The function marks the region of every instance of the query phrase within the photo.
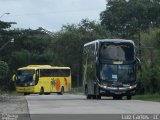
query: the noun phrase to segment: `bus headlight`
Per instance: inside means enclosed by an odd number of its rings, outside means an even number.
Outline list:
[[[35,85],[35,81],[31,82],[28,84],[31,86]]]
[[[100,86],[98,87],[105,88],[106,90],[107,86],[107,85],[97,84]]]
[[[137,85],[132,85],[134,86],[130,86],[129,89],[132,89],[137,87]]]
[[[34,85],[32,84],[34,83],[30,83],[30,86]]]
[[[103,86],[103,88],[107,88],[107,86]]]

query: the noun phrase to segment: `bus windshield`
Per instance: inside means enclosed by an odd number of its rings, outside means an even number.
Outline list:
[[[35,70],[18,70],[16,75],[17,77],[16,84],[20,86],[29,86],[34,85],[35,81],[34,83],[33,76],[35,72]]]
[[[101,79],[105,81],[116,81],[120,82],[125,83],[132,81],[136,80],[135,79],[134,65],[112,65],[102,64],[101,66],[100,75]]]
[[[111,60],[126,61],[130,61],[134,59],[134,46],[130,43],[108,43],[105,42],[101,44],[100,51],[100,59],[105,60]]]

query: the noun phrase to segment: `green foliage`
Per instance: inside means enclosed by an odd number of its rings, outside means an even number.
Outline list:
[[[7,44],[5,43],[10,43],[10,41],[12,38],[12,32],[7,30],[7,29],[11,27],[11,23],[7,22],[4,22],[0,21],[0,51],[1,57],[5,54],[4,51],[8,51],[4,49]]]
[[[5,90],[5,88],[3,86],[6,84],[8,72],[9,72],[9,68],[7,63],[3,61],[0,61],[0,92],[1,90]]]
[[[9,69],[8,64],[6,62],[2,61],[0,61],[0,80],[5,78],[7,76]]]
[[[100,16],[101,20],[101,24],[105,26],[107,30],[111,31],[112,33],[113,34],[118,35],[118,36],[123,38],[127,38],[136,33],[140,30],[144,30],[149,28],[150,26],[154,27],[155,25],[156,27],[160,26],[160,3],[156,0],[115,0],[108,0],[107,7],[106,5],[106,10],[101,13]]]
[[[31,53],[29,51],[25,50],[20,50],[22,51],[16,51],[12,53],[11,57],[10,61],[11,59],[10,63],[14,69],[15,68],[16,68],[28,65],[30,63],[31,59]]]
[[[151,101],[160,102],[160,94],[148,94],[144,95],[139,95],[133,96],[133,99],[138,100]]]
[[[141,81],[143,86],[140,87],[143,87],[145,93],[160,93],[160,61],[160,54],[159,39],[160,29],[158,28],[150,29],[148,31],[141,34],[142,44],[142,76]]]
[[[0,31],[4,31],[4,29],[9,28],[11,27],[11,23],[7,22],[0,21]]]

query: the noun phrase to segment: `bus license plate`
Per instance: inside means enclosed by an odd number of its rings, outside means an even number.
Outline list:
[[[122,92],[115,92],[115,94],[122,94]]]

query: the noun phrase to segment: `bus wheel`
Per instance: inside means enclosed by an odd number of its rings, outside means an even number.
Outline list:
[[[132,98],[131,94],[130,96],[129,94],[127,97],[127,100],[131,100]]]
[[[88,89],[89,88],[85,87],[85,91],[86,99],[91,99],[92,96],[88,94]]]
[[[63,95],[64,93],[64,87],[62,85],[61,90],[58,94],[57,92],[58,95]]]
[[[91,95],[87,95],[86,97],[87,99],[91,99]]]
[[[99,99],[101,99],[101,95],[97,95],[97,99],[101,100]]]
[[[61,90],[60,94],[63,95],[64,93],[64,87],[62,87]]]
[[[45,88],[41,87],[39,95],[43,95],[44,93],[44,89]]]

